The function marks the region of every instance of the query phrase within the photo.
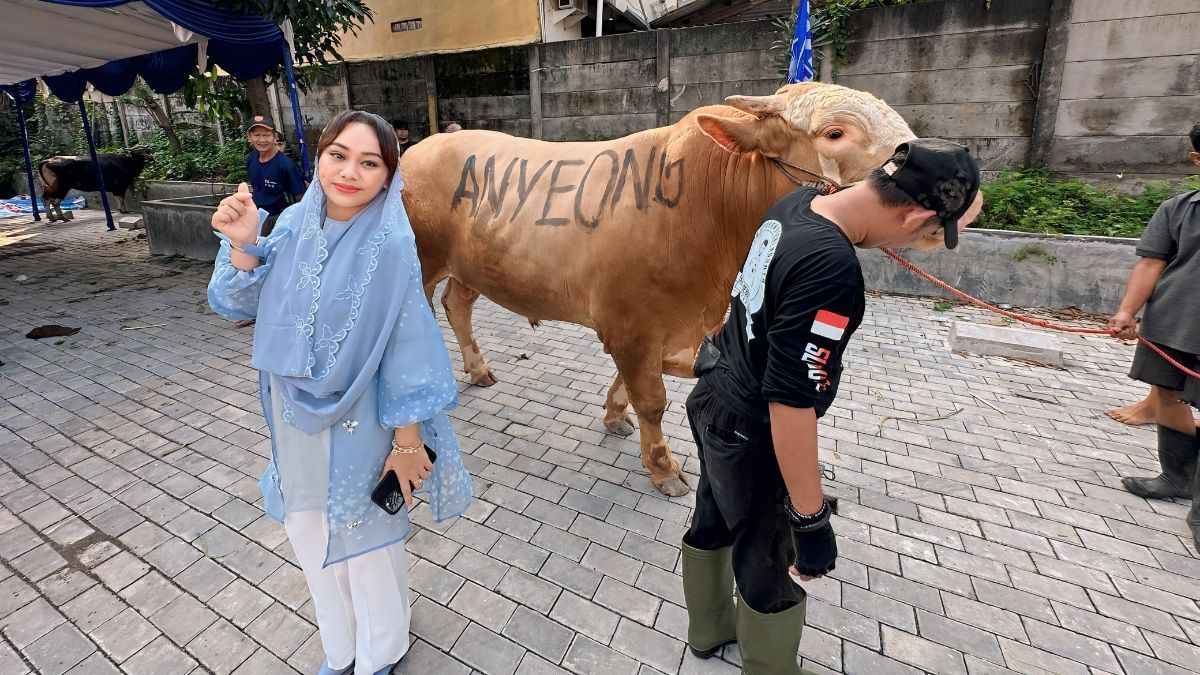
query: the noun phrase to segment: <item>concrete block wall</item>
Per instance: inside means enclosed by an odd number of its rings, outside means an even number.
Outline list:
[[[346,64],[335,65],[332,73],[318,78],[307,90],[299,93],[300,108],[303,116],[306,142],[314,147],[322,129],[333,116],[349,107],[346,73]],[[285,82],[277,82],[274,86],[280,110],[281,119],[275,121],[284,130],[286,135],[294,142],[296,137],[294,119],[289,92]],[[310,147],[310,154],[314,151]]]
[[[1110,0],[1072,0],[1059,101],[1048,162],[1055,170],[1104,182],[1119,182],[1115,175],[1122,172],[1124,181],[1151,178],[1178,178],[1196,171],[1185,158],[1190,146],[1186,135],[1193,124],[1200,123],[1200,16],[1200,0],[1139,0],[1135,2],[1114,2]]]
[[[984,2],[955,0],[906,6],[873,8],[856,13],[851,20],[852,37],[844,57],[834,67],[835,83],[871,92],[885,100],[908,121],[916,135],[943,137],[963,143],[972,149],[984,171],[992,172],[1027,162],[1037,97],[1036,73],[1043,56],[1049,5],[1048,0],[995,0],[989,10]]]
[[[658,126],[658,119],[655,96],[659,81],[657,35],[652,32],[635,33],[537,45],[537,75],[540,88],[541,138],[552,141],[587,141],[612,139]]]
[[[389,120],[402,117],[409,122],[412,134],[419,138],[428,136],[430,132],[428,105],[427,75],[430,56],[406,59],[360,62],[347,64],[347,94],[350,106],[378,114]]]
[[[527,137],[531,135],[530,89],[527,47],[509,47],[431,57],[436,80],[436,89],[439,129],[452,121],[457,122],[467,129],[487,129]]]
[[[941,250],[924,252],[901,250],[903,256],[936,277],[976,297],[989,302],[1005,302],[1021,307],[1075,307],[1090,313],[1112,314],[1120,303],[1128,276],[1137,259],[1135,253],[1136,239],[1050,235],[1015,232],[969,229],[963,233],[959,247],[952,251]],[[867,288],[884,292],[954,297],[912,273],[876,249],[859,249],[858,254]]]
[[[1131,189],[1151,178],[1178,178],[1194,170],[1185,162],[1187,129],[1200,118],[1200,0],[992,0],[990,8],[983,0],[933,0],[917,4],[861,10],[852,17],[849,47],[833,68],[833,82],[878,94],[904,116],[918,135],[945,137],[971,146],[987,177],[1002,169],[1028,165],[1048,166],[1056,172]],[[768,95],[780,85],[779,52],[770,49],[780,30],[769,21],[754,21],[392,60],[349,63],[341,76],[312,88],[303,101],[310,140],[332,112],[345,105],[409,120],[417,137],[430,134],[429,100],[435,97],[438,122],[458,121],[466,128],[482,128],[555,141],[610,139],[674,122],[699,106],[719,103],[731,94]]]
[[[670,122],[674,122],[698,107],[721,103],[729,95],[765,95],[773,93],[783,81],[778,65],[781,53],[770,49],[779,31],[768,20],[673,30],[669,34],[670,45],[669,54],[670,93],[669,104]]]
[[[543,138],[547,140],[592,140],[609,139],[676,122],[696,107],[724,102],[724,97],[735,94],[761,95],[775,92],[782,80],[777,67],[778,52],[769,50],[777,30],[768,20],[692,28],[656,31],[546,44],[537,47]]]

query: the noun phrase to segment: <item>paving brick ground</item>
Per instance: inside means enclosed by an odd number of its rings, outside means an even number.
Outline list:
[[[281,527],[260,513],[256,481],[269,453],[249,359],[251,334],[205,311],[206,264],[148,257],[145,240],[129,232],[107,233],[92,214],[65,226],[0,220],[0,393],[0,673],[313,673],[322,656],[304,583]],[[1119,427],[1100,413],[1143,392],[1123,377],[1132,349],[1104,339],[1070,337],[1064,371],[947,353],[944,342],[951,317],[986,321],[975,311],[935,312],[927,299],[877,297],[852,345],[840,399],[821,425],[822,456],[837,472],[829,487],[843,498],[837,525],[841,555],[833,577],[810,585],[809,627],[801,644],[806,666],[817,673],[1177,673],[1200,669],[1200,567],[1182,525],[1187,503],[1147,502],[1119,490],[1119,477],[1155,469],[1150,430]],[[705,663],[685,653],[678,542],[690,514],[689,499],[665,500],[651,489],[639,464],[636,442],[604,434],[599,409],[614,370],[589,331],[563,323],[532,330],[524,320],[485,302],[476,311],[476,333],[501,382],[490,390],[462,386],[462,406],[454,415],[479,496],[465,518],[438,526],[420,509],[411,541],[414,645],[400,673],[736,673],[737,648]],[[670,380],[666,431],[691,474],[698,466],[682,422],[688,381]],[[78,335],[34,341],[23,337],[34,326],[53,323],[81,327]]]

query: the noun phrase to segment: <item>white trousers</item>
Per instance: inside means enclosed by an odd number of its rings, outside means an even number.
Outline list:
[[[371,675],[385,666],[398,662],[410,646],[409,626],[411,613],[405,549],[403,541],[323,568],[328,534],[326,515],[318,510],[287,513],[284,525],[309,587],[314,603],[320,637],[329,667],[342,670],[354,662],[356,675]]]

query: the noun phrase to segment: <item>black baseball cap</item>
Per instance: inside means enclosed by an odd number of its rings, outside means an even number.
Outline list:
[[[943,224],[945,246],[953,250],[958,244],[958,221],[974,202],[980,186],[980,172],[977,163],[965,146],[945,140],[932,138],[918,138],[897,147],[896,154],[883,165],[883,169],[900,189],[923,207],[935,211]]]
[[[257,115],[250,118],[247,123],[246,129],[247,133],[256,127],[264,127],[274,132],[278,132],[271,118],[267,116]]]

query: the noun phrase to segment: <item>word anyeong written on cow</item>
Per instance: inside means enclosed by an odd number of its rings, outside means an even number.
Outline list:
[[[613,150],[604,150],[590,159],[569,159],[547,160],[539,166],[531,167],[528,159],[513,156],[506,161],[493,155],[482,162],[482,181],[478,176],[477,155],[470,155],[463,165],[459,182],[451,201],[451,210],[456,211],[466,201],[470,201],[470,217],[478,217],[485,203],[490,210],[492,220],[496,220],[510,204],[516,204],[507,220],[512,223],[532,198],[534,208],[541,207],[541,216],[534,224],[541,226],[565,226],[573,223],[594,230],[606,215],[612,215],[623,200],[632,199],[638,211],[646,211],[654,202],[671,209],[678,205],[683,189],[684,158],[669,160],[666,152],[652,145],[640,163],[635,148],[626,149],[623,157]]]

